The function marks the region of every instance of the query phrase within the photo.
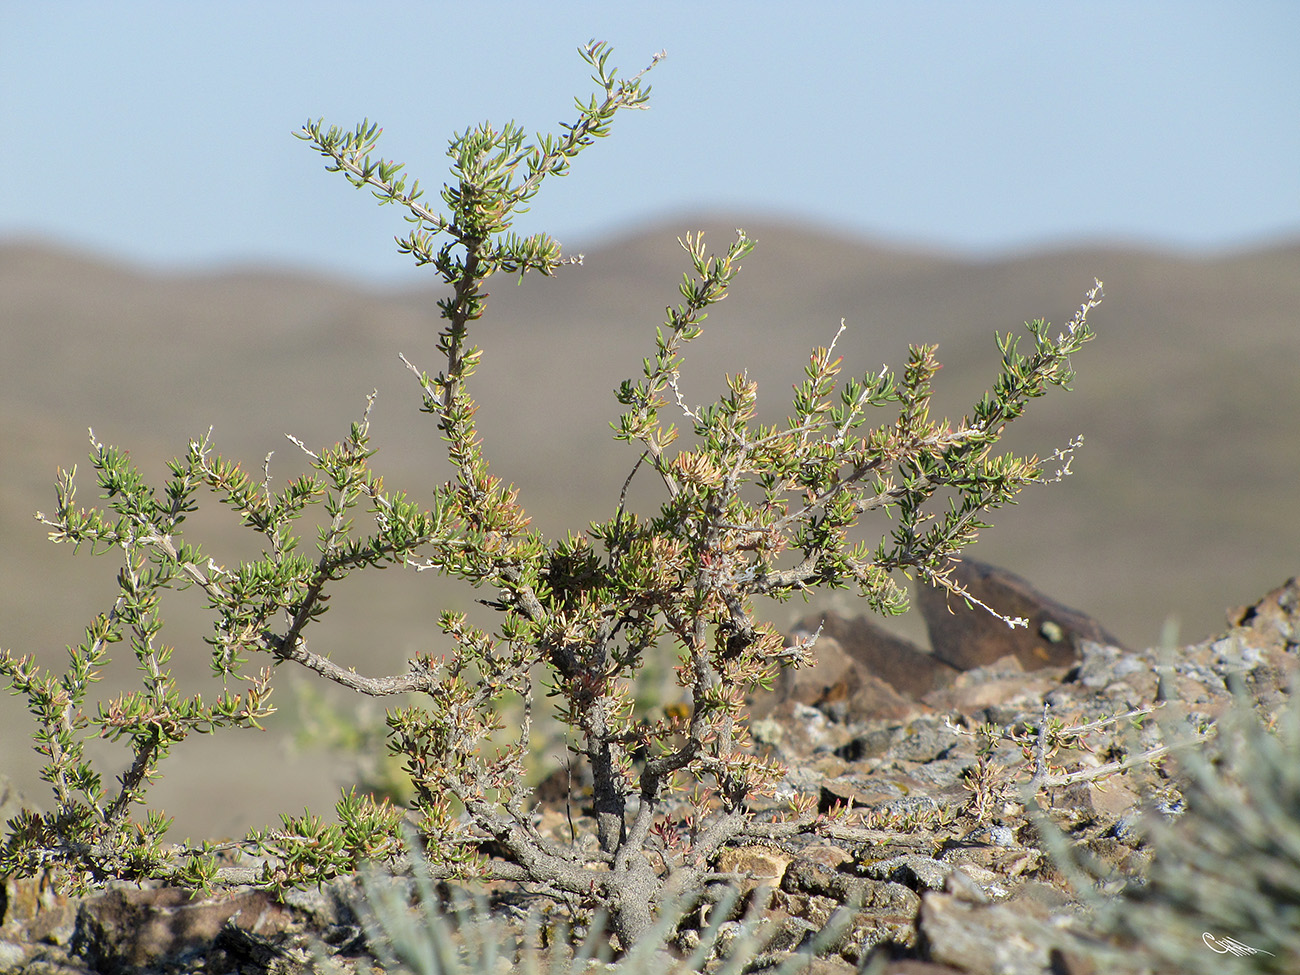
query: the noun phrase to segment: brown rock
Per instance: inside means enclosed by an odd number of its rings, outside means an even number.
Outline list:
[[[33,876],[20,878],[13,875],[0,875],[0,942],[66,941],[72,930],[77,910],[76,904],[56,888],[52,871],[41,871]],[[0,839],[5,833],[4,825],[25,809],[35,809],[5,776],[0,773]]]
[[[0,879],[0,939],[14,939],[30,941],[61,941],[71,932],[76,914],[76,904],[56,888],[52,873],[42,872],[31,877],[19,878],[9,874]]]
[[[819,864],[828,870],[836,870],[846,863],[850,863],[853,859],[852,855],[841,847],[828,843],[815,843],[800,849],[797,857],[803,861]]]
[[[846,619],[834,613],[813,614],[799,621],[792,629],[792,636],[805,638],[822,629],[815,649],[820,654],[823,639],[832,638],[846,655],[868,673],[884,681],[900,693],[917,697],[944,685],[956,675],[957,669],[907,640],[894,635],[862,616],[852,619]]]
[[[1059,685],[1059,681],[1065,672],[1064,668],[1027,674],[1019,658],[1015,656],[1006,656],[989,665],[964,672],[951,684],[926,696],[924,700],[929,707],[942,711],[955,711],[970,715],[982,710],[1014,708],[1012,702],[1034,696],[1039,700]]]
[[[1300,583],[1295,576],[1253,605],[1231,609],[1227,614],[1229,627],[1252,629],[1263,639],[1255,642],[1264,648],[1285,650],[1300,644]]]
[[[945,590],[924,584],[918,585],[918,601],[927,626],[934,657],[962,670],[985,666],[1007,655],[1015,655],[1027,670],[1068,665],[1077,659],[1082,641],[1122,647],[1097,621],[1040,593],[1024,579],[1004,569],[968,558],[955,561],[951,579],[979,600],[1005,616],[1027,618],[1029,627],[1013,629],[980,606],[967,607],[965,601]]]
[[[127,973],[153,965],[176,962],[188,956],[204,954],[228,921],[251,931],[269,930],[279,926],[273,921],[286,913],[268,894],[256,890],[209,897],[172,888],[142,889],[116,888],[101,896],[82,902],[72,949],[98,971],[106,973]]]
[[[867,671],[849,654],[838,640],[824,632],[815,643],[812,665],[800,668],[782,668],[771,694],[757,694],[751,703],[750,717],[759,718],[777,714],[778,709],[795,703],[817,708],[834,722],[862,721],[874,719],[902,719],[914,713],[918,707],[915,701],[900,694],[889,684]],[[796,632],[796,638],[807,637],[807,633]]]
[[[741,847],[726,847],[717,856],[716,867],[719,872],[742,875],[736,886],[746,894],[760,885],[777,886],[792,859],[791,855],[783,853],[771,847],[759,845],[749,845]]]
[[[861,910],[868,910],[897,919],[909,920],[915,917],[920,900],[917,894],[902,884],[869,879],[830,869],[820,862],[814,860],[796,859],[787,867],[780,888],[788,893],[809,893],[831,898],[840,903],[851,903]]]
[[[918,709],[917,702],[900,694],[891,684],[853,664],[836,683],[826,688],[811,704],[838,722],[862,722],[872,720],[901,720],[914,714]]]
[[[888,962],[882,975],[963,975],[961,970],[946,965],[913,959],[904,959]]]
[[[854,667],[854,663],[837,641],[831,638],[819,638],[814,646],[811,665],[798,668],[783,667],[774,684],[774,703],[794,701],[811,707],[835,685],[843,680]],[[801,635],[797,630],[791,639],[799,639]]]

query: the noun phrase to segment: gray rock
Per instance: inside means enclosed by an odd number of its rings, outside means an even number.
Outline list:
[[[863,872],[869,877],[878,880],[900,883],[919,892],[925,890],[943,890],[953,870],[953,866],[925,856],[911,854],[902,855],[873,863],[865,867]]]
[[[1041,904],[1025,899],[975,906],[949,894],[930,892],[923,897],[919,926],[920,942],[927,958],[950,965],[969,975],[1054,975],[1059,972],[1131,972],[1136,969],[1124,966],[1122,953],[1084,939],[1067,929],[1068,915],[1054,915]],[[1091,967],[1101,958],[1108,962],[1104,968]]]
[[[902,884],[874,880],[829,869],[823,864],[806,860],[796,860],[787,869],[782,881],[782,889],[794,893],[809,893],[831,898],[840,903],[851,904],[859,910],[886,915],[893,919],[914,917],[920,902],[915,893]]]
[[[958,742],[957,735],[938,718],[923,717],[907,724],[895,733],[894,742],[885,754],[886,758],[894,761],[927,762],[944,757]]]
[[[968,835],[967,840],[997,847],[1008,848],[1018,846],[1014,830],[1008,826],[1000,824],[991,824],[975,830]]]
[[[1108,686],[1118,679],[1117,666],[1123,653],[1118,647],[1089,642],[1082,648],[1082,661],[1078,669],[1077,680],[1084,687],[1091,690],[1099,690]]]

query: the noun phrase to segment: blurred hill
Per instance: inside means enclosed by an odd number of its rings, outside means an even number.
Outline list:
[[[1068,248],[983,261],[885,247],[797,226],[740,221],[759,245],[686,361],[681,390],[694,405],[714,399],[725,372],[745,369],[759,381],[765,420],[783,417],[811,347],[829,343],[843,317],[848,326],[837,347],[848,373],[904,364],[908,343],[939,342],[936,413],[959,416],[996,375],[995,331],[1016,330],[1028,318],[1067,322],[1095,277],[1105,281],[1106,301],[1092,316],[1099,338],[1077,355],[1075,389],[1034,403],[1006,440],[1016,450],[1045,454],[1080,433],[1087,439],[1069,480],[1027,492],[1019,506],[1002,511],[973,554],[1017,572],[1060,601],[1087,611],[1133,647],[1153,645],[1167,617],[1176,617],[1184,643],[1220,629],[1225,607],[1251,601],[1300,570],[1300,241],[1203,259],[1120,247]],[[285,432],[316,448],[338,440],[378,388],[371,424],[387,484],[416,494],[449,475],[431,418],[418,413],[419,390],[397,355],[436,372],[437,288],[372,291],[338,279],[238,268],[193,275],[151,273],[35,242],[14,240],[0,251],[0,646],[56,663],[93,612],[106,610],[114,588],[109,561],[50,546],[31,512],[52,507],[55,467],[86,463],[86,427],[100,439],[129,448],[156,485],[165,479],[163,463],[212,426],[216,450],[258,472],[268,451],[274,488],[306,466]],[[475,385],[481,431],[495,472],[522,487],[521,499],[544,531],[562,532],[611,513],[636,454],[610,437],[618,380],[637,375],[688,262],[675,238],[703,226],[714,250],[726,249],[736,218],[696,214],[607,242],[552,279],[499,280],[476,338],[486,351]],[[438,646],[431,626],[440,608],[471,609],[476,594],[391,569],[341,588],[315,648],[368,673],[393,672],[411,652]],[[175,596],[164,638],[179,645],[179,670],[198,679],[207,673],[202,600],[189,591]],[[193,519],[190,537],[221,563],[258,551],[227,512],[214,508]],[[4,753],[26,719],[20,700],[5,698],[0,711]],[[650,478],[635,481],[635,501],[644,511],[657,500]],[[782,626],[808,609],[796,603],[772,610]],[[108,676],[110,685],[133,680],[128,660]],[[80,502],[96,499],[96,484],[82,474]],[[894,627],[924,641],[915,618]],[[841,611],[860,613],[850,596],[835,597]]]

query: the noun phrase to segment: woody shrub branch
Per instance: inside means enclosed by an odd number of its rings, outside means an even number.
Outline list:
[[[558,133],[528,140],[518,126],[476,126],[450,139],[451,176],[433,206],[400,165],[376,156],[380,129],[366,121],[351,131],[310,121],[299,135],[351,183],[402,209],[413,227],[397,246],[445,281],[435,373],[408,363],[445,444],[455,475],[420,498],[387,488],[372,467],[368,407],[342,441],[309,455],[311,472],[276,490],[217,455],[205,436],[172,463],[161,494],[148,485],[125,452],[92,440],[91,458],[104,503],[84,510],[76,504],[75,472],[60,473],[54,515],[41,517],[54,541],[118,556],[120,597],[88,630],[61,677],[5,651],[0,670],[30,705],[56,806],[14,819],[0,857],[0,872],[59,867],[74,888],[118,878],[162,877],[181,884],[255,883],[275,889],[323,881],[370,861],[407,857],[397,826],[402,809],[347,792],[329,822],[308,813],[229,845],[259,858],[257,868],[225,865],[218,844],[165,845],[168,820],[153,811],[134,819],[164,758],[190,734],[256,726],[269,713],[273,671],[291,663],[360,694],[415,696],[387,713],[388,745],[411,775],[422,853],[437,874],[519,880],[581,908],[604,905],[625,944],[649,930],[658,896],[708,882],[711,858],[728,842],[816,828],[818,819],[803,801],[783,821],[756,823],[749,802],[779,781],[785,770],[754,753],[744,721],[745,696],[786,667],[810,662],[813,643],[790,646],[755,611],[755,596],[783,599],[825,588],[853,587],[881,614],[906,610],[898,573],[914,573],[964,596],[947,574],[950,557],[975,540],[988,515],[1044,476],[1040,459],[994,452],[1002,433],[1032,399],[1071,380],[1070,356],[1093,337],[1086,316],[1100,299],[1100,284],[1055,338],[1044,321],[1027,325],[1034,349],[1022,354],[1015,335],[998,336],[1002,370],[987,395],[956,425],[930,418],[931,383],[939,367],[935,346],[913,346],[906,366],[844,379],[835,341],[812,352],[785,423],[757,422],[757,385],[741,371],[715,403],[691,408],[678,390],[685,348],[702,334],[709,309],[724,300],[754,242],[742,232],[718,255],[697,235],[682,239],[689,267],[641,374],[618,385],[614,437],[634,447],[628,481],[643,470],[662,483],[663,501],[653,513],[628,510],[625,485],[612,516],[553,540],[532,529],[516,488],[490,474],[470,389],[483,355],[472,339],[487,310],[486,282],[494,275],[552,274],[571,261],[548,234],[516,235],[512,222],[549,178],[608,131],[616,114],[647,103],[646,73],[620,78],[603,43],[583,47],[597,90]],[[461,579],[482,592],[497,621],[489,630],[443,613],[439,653],[418,655],[403,674],[369,678],[335,664],[308,641],[336,589],[350,573],[403,565]],[[565,844],[538,831],[525,772],[533,710],[548,700],[592,773],[596,844]],[[196,589],[213,613],[210,660],[223,689],[214,701],[181,696],[169,666],[173,648],[159,642],[161,596]],[[262,557],[226,568],[205,557],[183,532],[205,490],[262,539]],[[672,647],[686,708],[653,721],[635,707],[634,689],[650,656]],[[87,710],[89,688],[117,642],[129,645],[143,674],[141,689]],[[115,786],[107,786],[82,753],[89,734],[128,740],[132,765]],[[893,518],[893,529],[873,545],[858,539],[864,515],[879,510]],[[302,554],[300,520],[309,514],[319,522],[314,554]],[[524,701],[520,727],[502,728],[505,701]]]

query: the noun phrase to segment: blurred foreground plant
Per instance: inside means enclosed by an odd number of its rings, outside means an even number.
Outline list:
[[[1121,940],[1130,959],[1148,970],[1193,975],[1229,973],[1280,975],[1300,970],[1300,763],[1300,698],[1293,696],[1263,718],[1241,687],[1232,708],[1207,733],[1167,717],[1159,723],[1172,763],[1173,802],[1167,798],[1143,818],[1140,831],[1153,856],[1143,875],[1121,874],[1078,849],[1040,812],[1037,819],[1048,850],[1096,918],[1096,929]]]
[[[374,156],[380,129],[366,122],[349,131],[310,121],[299,134],[354,185],[404,209],[413,228],[398,246],[446,282],[434,374],[410,366],[445,443],[455,477],[418,499],[387,488],[371,467],[368,410],[340,443],[309,453],[312,471],[276,492],[196,439],[159,494],[119,449],[91,440],[103,506],[78,508],[73,473],[60,474],[51,539],[121,556],[117,602],[92,622],[62,677],[5,652],[0,669],[31,707],[56,806],[12,820],[0,872],[60,867],[73,887],[152,876],[187,885],[254,883],[277,889],[325,881],[370,860],[399,861],[409,854],[396,829],[402,810],[368,797],[345,794],[331,823],[306,813],[228,846],[257,858],[254,866],[218,860],[216,845],[164,846],[165,817],[132,815],[170,750],[192,733],[255,726],[268,713],[273,669],[291,663],[362,695],[416,695],[420,703],[387,712],[388,745],[410,774],[423,852],[434,874],[520,881],[581,911],[603,908],[625,947],[651,928],[658,896],[725,879],[710,868],[726,844],[813,830],[816,810],[801,802],[780,822],[756,822],[748,802],[780,779],[784,770],[754,754],[743,718],[746,694],[812,656],[812,642],[787,647],[774,627],[755,616],[753,600],[852,586],[881,614],[904,612],[907,598],[895,575],[913,573],[965,596],[947,576],[951,557],[975,539],[986,515],[1044,476],[1040,458],[994,453],[998,440],[1030,399],[1071,380],[1070,356],[1093,337],[1086,315],[1101,300],[1099,283],[1063,332],[1033,321],[1026,353],[1012,334],[997,337],[1003,366],[990,391],[955,425],[929,417],[931,382],[939,367],[934,346],[915,346],[901,372],[885,369],[842,381],[834,344],[812,351],[786,423],[756,423],[757,386],[741,371],[710,406],[689,407],[677,388],[684,347],[701,334],[708,309],[722,301],[753,243],[743,232],[718,256],[690,234],[682,241],[690,268],[640,376],[620,383],[615,436],[638,452],[627,481],[644,468],[662,486],[662,505],[650,514],[628,510],[626,485],[611,515],[557,540],[532,530],[516,490],[489,473],[469,387],[482,358],[470,335],[487,309],[486,281],[498,274],[553,273],[570,261],[547,234],[518,237],[511,224],[549,175],[558,175],[626,109],[643,107],[650,92],[641,75],[619,78],[602,43],[583,48],[598,90],[559,133],[528,142],[518,126],[471,128],[450,140],[451,174],[437,210],[397,164]],[[309,644],[308,633],[349,573],[400,564],[456,577],[485,592],[499,622],[490,632],[451,612],[442,615],[443,648],[396,675],[371,678],[339,665]],[[539,831],[523,773],[539,674],[592,779],[596,842],[563,843]],[[172,649],[158,641],[163,590],[198,589],[213,611],[212,668],[224,688],[215,701],[181,696],[169,667]],[[205,488],[262,538],[262,557],[231,567],[218,565],[183,537],[183,523]],[[677,651],[677,679],[690,706],[650,721],[635,707],[635,684],[651,653],[666,643]],[[88,710],[88,689],[118,641],[127,642],[144,676],[141,689]],[[90,733],[130,742],[131,767],[110,790],[82,753]],[[865,512],[887,512],[893,529],[874,545],[851,537]],[[297,522],[308,512],[324,514],[314,554],[300,552]],[[503,746],[500,703],[524,701],[522,723]],[[686,446],[666,412],[688,429]]]
[[[386,875],[364,874],[358,914],[369,948],[388,971],[427,975],[475,975],[507,969],[520,975],[688,975],[699,972],[728,975],[760,970],[776,975],[792,975],[809,970],[814,958],[829,949],[845,934],[853,915],[853,905],[838,908],[819,932],[795,950],[772,948],[780,934],[780,925],[762,916],[769,890],[743,904],[737,887],[721,891],[716,900],[701,899],[698,892],[667,891],[660,904],[659,916],[633,947],[612,963],[609,940],[602,937],[606,915],[598,910],[584,931],[569,931],[562,920],[558,924],[515,907],[513,919],[481,898],[442,897],[427,877],[437,868],[418,858],[413,883]]]

